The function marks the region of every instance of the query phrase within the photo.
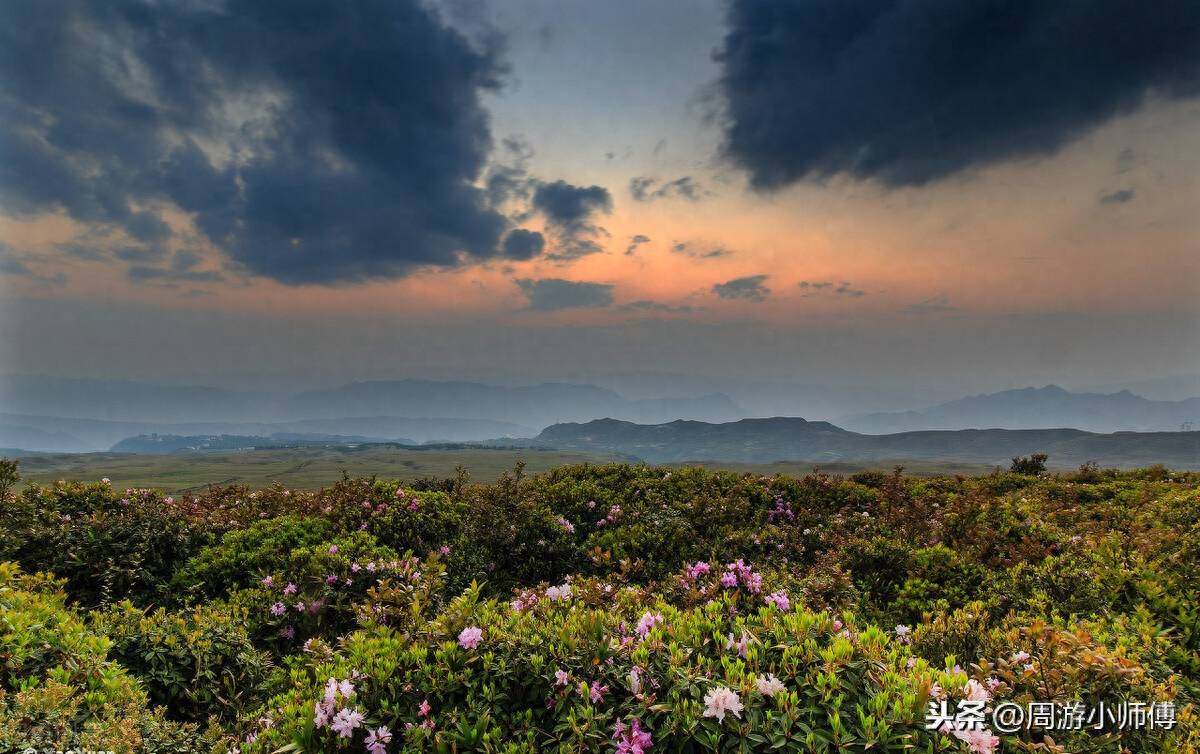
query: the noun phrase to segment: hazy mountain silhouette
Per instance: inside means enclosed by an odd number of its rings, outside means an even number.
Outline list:
[[[1184,422],[1193,421],[1200,430],[1200,397],[1177,401],[1154,401],[1134,394],[1127,390],[1108,394],[1071,392],[1054,385],[1041,388],[1026,388],[973,396],[916,411],[862,414],[841,419],[839,423],[852,430],[867,433],[883,433],[935,429],[1001,428],[1020,429],[1068,427],[1097,432],[1138,431],[1177,431]]]
[[[664,421],[684,417],[715,421],[730,421],[744,416],[744,411],[725,395],[717,394],[698,397],[630,400],[610,390],[590,385],[554,383],[512,387],[465,382],[443,382],[419,380],[357,382],[330,389],[300,393],[287,400],[285,406],[288,414],[307,417],[366,416],[374,415],[459,417],[503,421],[534,427],[542,427],[559,422],[611,417],[648,422]]]
[[[1130,467],[1161,463],[1180,469],[1200,469],[1200,432],[1098,434],[1071,429],[919,431],[884,435],[869,435],[852,432],[826,422],[810,422],[800,418],[747,419],[725,424],[684,421],[647,425],[606,419],[584,423],[565,423],[546,428],[533,442],[562,450],[590,450],[631,455],[652,463],[696,461],[727,461],[753,463],[785,461],[886,461],[914,459],[1007,465],[1013,456],[1047,452],[1056,466],[1075,466],[1092,460],[1104,466]]]

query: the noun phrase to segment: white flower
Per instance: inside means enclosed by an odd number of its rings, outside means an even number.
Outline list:
[[[757,678],[756,683],[756,687],[759,693],[765,696],[773,697],[775,693],[785,690],[785,684],[772,674],[766,676]]]
[[[911,632],[911,628],[908,626],[903,624],[899,624],[894,629],[896,636],[902,638],[907,637]]]
[[[714,687],[704,697],[705,708],[704,717],[713,717],[723,722],[724,717],[727,712],[740,719],[740,715],[743,705],[738,694],[727,687]]]

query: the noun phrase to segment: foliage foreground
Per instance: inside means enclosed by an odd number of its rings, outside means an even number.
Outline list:
[[[916,479],[896,474],[788,477],[625,465],[571,466],[528,478],[520,470],[491,485],[449,480],[344,479],[318,492],[214,486],[204,495],[171,498],[153,490],[117,490],[105,481],[17,488],[10,463],[0,475],[0,751],[85,749],[130,752],[692,752],[1197,752],[1196,700],[1200,689],[1200,476],[1156,470]],[[1028,726],[1011,733],[951,724],[926,727],[929,707],[963,700],[991,711],[1001,704],[1173,704],[1173,725]]]

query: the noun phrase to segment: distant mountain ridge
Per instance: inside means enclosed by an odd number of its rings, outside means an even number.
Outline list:
[[[1092,460],[1104,466],[1129,467],[1162,463],[1177,469],[1200,469],[1200,432],[1132,433],[1096,434],[1073,429],[919,431],[884,435],[869,435],[852,432],[826,422],[812,422],[799,418],[746,419],[721,425],[686,420],[648,426],[610,419],[548,426],[533,442],[561,450],[599,451],[632,455],[651,463],[717,461],[760,463],[787,461],[833,462],[838,461],[884,461],[930,459],[956,462],[1007,465],[1013,456],[1045,452],[1057,466],[1076,466]]]
[[[249,436],[298,435],[350,436],[371,442],[479,441],[502,436],[531,436],[535,429],[505,422],[437,417],[425,418],[383,417],[350,417],[282,422],[197,422],[170,424],[147,422],[128,422],[0,413],[0,446],[32,451],[55,452],[77,452],[107,450],[116,443],[140,435],[185,436],[207,436],[226,435]]]
[[[284,405],[289,414],[315,418],[339,416],[366,416],[386,412],[392,415],[417,416],[427,412],[437,416],[483,418],[539,427],[565,421],[577,421],[606,417],[655,422],[687,416],[712,421],[728,421],[742,417],[745,412],[724,394],[713,394],[691,398],[627,399],[615,392],[601,387],[569,383],[543,383],[535,385],[510,387],[467,382],[440,382],[424,380],[354,382],[330,389],[303,392],[289,398]]]
[[[163,455],[186,451],[262,449],[301,447],[318,447],[355,445],[378,442],[370,438],[336,435],[324,435],[276,433],[269,436],[230,435],[226,434],[187,436],[150,434],[126,438],[114,444],[110,451],[116,453]],[[412,440],[398,438],[396,444],[416,445]]]
[[[587,384],[549,383],[520,386],[506,386],[467,382],[408,379],[355,382],[324,389],[294,393],[241,392],[209,387],[157,385],[121,380],[82,379],[0,374],[0,414],[34,417],[52,417],[138,424],[148,429],[125,432],[123,436],[142,433],[205,434],[207,430],[164,432],[153,427],[221,423],[228,425],[385,418],[459,420],[501,423],[510,428],[495,434],[511,434],[514,427],[532,432],[554,423],[608,417],[653,422],[689,417],[709,421],[729,421],[745,416],[746,412],[726,395],[716,393],[691,397],[629,399],[611,390]],[[261,434],[257,431],[215,430],[210,433]],[[338,434],[375,434],[340,429],[327,431]],[[48,428],[32,424],[32,428],[44,431]]]
[[[967,397],[921,410],[890,413],[874,413],[845,417],[838,422],[853,431],[876,434],[935,429],[1041,429],[1066,427],[1096,432],[1136,431],[1141,432],[1177,431],[1189,421],[1200,429],[1200,398],[1172,401],[1151,400],[1124,390],[1113,393],[1088,393],[1072,392],[1055,385],[1039,388],[1023,388]]]

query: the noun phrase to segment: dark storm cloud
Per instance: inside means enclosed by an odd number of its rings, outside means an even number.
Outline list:
[[[505,257],[516,260],[528,260],[540,254],[545,246],[545,240],[541,233],[518,228],[509,232],[504,241]]]
[[[1172,99],[1200,94],[1200,4],[1190,0],[1095,0],[1087,3],[1074,0],[733,0],[728,10],[728,32],[718,58],[723,68],[719,84],[726,103],[725,156],[748,171],[753,186],[770,190],[803,179],[845,174],[858,179],[875,178],[890,186],[920,185],[973,166],[1011,158],[1047,155],[1110,117],[1136,109],[1150,92]]]
[[[1122,204],[1132,201],[1136,195],[1136,190],[1132,188],[1127,189],[1121,189],[1101,196],[1100,203],[1108,205],[1115,204]]]
[[[536,279],[519,279],[515,282],[529,301],[529,308],[538,311],[551,311],[570,308],[593,307],[603,307],[612,304],[614,285],[589,282],[579,282],[556,278]]]
[[[587,186],[576,186],[561,180],[551,182],[539,182],[532,194],[532,212],[540,213],[545,220],[547,229],[555,239],[555,249],[546,257],[566,262],[587,255],[603,252],[603,248],[595,241],[595,237],[608,235],[607,231],[594,223],[594,216],[601,214],[607,214],[612,211],[612,198],[608,189],[597,185]]]
[[[742,299],[757,302],[763,302],[769,295],[771,290],[764,285],[768,277],[766,274],[741,277],[714,285],[711,291],[721,298],[726,299]]]
[[[707,194],[706,190],[690,176],[684,176],[671,181],[661,182],[656,178],[638,176],[631,179],[629,188],[631,196],[637,201],[646,202],[666,198],[681,198],[694,201],[698,200]]]
[[[0,203],[8,213],[27,215],[61,211],[92,227],[116,227],[146,246],[165,243],[172,233],[155,208],[172,204],[193,215],[200,231],[244,270],[292,284],[345,282],[402,275],[421,265],[450,266],[507,253],[500,241],[510,224],[475,186],[492,147],[481,93],[496,88],[503,73],[494,39],[473,43],[416,0],[365,0],[348,3],[299,0],[158,3],[147,0],[80,0],[59,3],[13,0],[0,7]]]
[[[627,255],[633,255],[639,246],[651,242],[651,240],[648,236],[641,234],[637,234],[629,238],[631,239],[625,253]]]
[[[612,212],[611,193],[606,189],[597,185],[585,187],[572,185],[562,180],[540,184],[533,194],[533,205],[536,210],[541,212],[550,226],[568,232],[577,232],[594,230],[591,220],[595,214]]]

